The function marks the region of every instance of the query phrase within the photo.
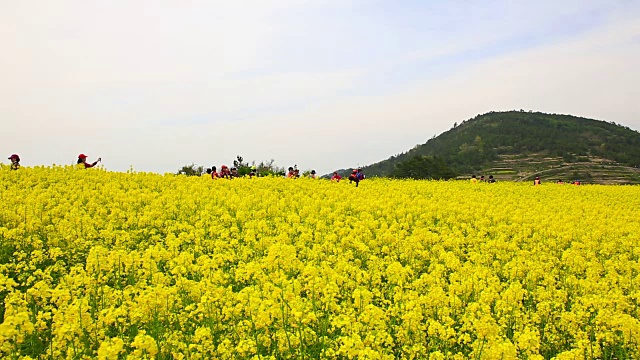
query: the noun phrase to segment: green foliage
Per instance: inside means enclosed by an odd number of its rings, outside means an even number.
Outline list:
[[[276,160],[272,159],[267,161],[263,161],[256,165],[257,171],[261,176],[267,176],[271,175],[276,176],[285,176],[285,167],[279,167],[275,165],[275,161]]]
[[[237,168],[238,174],[240,177],[247,175],[251,172],[251,165],[248,163],[244,162],[243,156],[237,155],[236,160],[233,161],[234,167]]]
[[[192,163],[192,164],[188,165],[184,165],[177,173],[177,175],[196,176],[201,176],[205,171],[205,170],[203,166],[198,166]]]
[[[565,152],[565,153],[562,154],[563,161],[567,163],[573,163],[577,161],[577,160],[576,156],[570,153]]]
[[[393,177],[400,178],[425,179],[448,179],[455,178],[456,176],[455,172],[445,163],[443,159],[438,157],[422,156],[417,155],[410,159],[396,164],[395,168],[392,174]]]
[[[278,176],[283,176],[285,173],[285,168],[276,166],[274,158],[268,161],[263,161],[256,165],[255,161],[250,162],[252,163],[245,162],[243,156],[237,155],[236,159],[232,161],[233,167],[237,168],[239,177],[247,175],[251,172],[251,169],[254,165],[259,176],[267,176],[271,175]],[[176,174],[179,175],[196,176],[200,176],[210,169],[192,163],[192,164],[183,166]],[[220,172],[220,167],[216,170]]]

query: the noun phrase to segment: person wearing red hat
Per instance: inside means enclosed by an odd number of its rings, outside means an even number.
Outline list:
[[[20,163],[19,165],[20,159],[20,158],[17,154],[13,154],[7,159],[11,160],[11,170],[18,170],[20,167]]]
[[[231,178],[231,173],[229,169],[226,165],[222,165],[220,175],[219,173],[219,177],[228,179]]]
[[[359,186],[359,182],[365,178],[360,168],[356,168],[358,169],[353,169],[352,173],[349,177],[348,180],[349,178],[350,183],[355,182],[357,187]]]
[[[95,166],[100,162],[101,162],[101,158],[98,158],[98,160],[92,163],[87,163],[86,158],[87,160],[87,156],[84,154],[79,154],[78,157],[77,164],[83,164],[85,168],[91,168]]]
[[[350,184],[354,181],[356,181],[356,177],[357,171],[356,169],[353,169],[352,173],[350,174],[348,178],[350,183]]]

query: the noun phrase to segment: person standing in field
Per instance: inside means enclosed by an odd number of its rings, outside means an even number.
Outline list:
[[[471,180],[470,178],[470,182],[473,184],[476,184],[478,180],[477,181],[476,175],[472,175]]]
[[[288,170],[286,177],[287,178],[294,178],[294,169],[293,167],[289,167]]]
[[[339,182],[342,178],[338,173],[339,172],[335,171],[334,170],[333,175],[331,178],[331,181]]]
[[[540,177],[537,176],[534,181],[534,186],[540,185],[541,183]]]
[[[357,170],[355,169],[353,169],[351,174],[350,174],[348,178],[350,183],[351,184],[354,180],[355,182]]]
[[[358,187],[360,181],[364,180],[365,179],[365,175],[363,174],[362,169],[358,168],[357,170],[356,177],[356,187]]]
[[[216,166],[212,166],[211,171],[211,175],[212,179],[215,179],[219,178],[219,174],[217,172]]]
[[[19,155],[15,154],[13,154],[8,158],[11,162],[11,170],[18,170],[20,167],[20,163],[19,165],[20,159]]]
[[[98,158],[97,161],[93,162],[94,163],[89,163],[86,161],[87,157],[85,154],[79,154],[78,157],[77,164],[83,164],[85,168],[91,168],[95,166],[100,162],[101,162],[101,158]]]
[[[227,166],[226,165],[222,165],[220,175],[221,178],[230,178],[230,174],[231,175]]]
[[[493,176],[494,175],[489,175],[489,177],[487,181],[489,183],[495,183],[496,181]]]
[[[365,178],[360,168],[356,169],[354,169],[352,173],[349,177],[350,183],[353,182],[355,182],[357,187],[359,186],[359,182]]]
[[[312,170],[309,176],[309,178],[314,179],[318,178],[317,177],[316,172],[315,170]]]
[[[232,167],[234,168],[231,168],[231,171],[230,178],[235,178],[239,177],[238,171],[236,167]]]

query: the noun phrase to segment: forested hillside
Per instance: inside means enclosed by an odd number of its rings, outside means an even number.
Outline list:
[[[493,112],[481,115],[454,125],[451,129],[406,152],[363,168],[368,176],[394,176],[405,177],[399,170],[407,167],[407,163],[425,156],[432,159],[441,160],[458,176],[468,176],[475,173],[495,173],[506,179],[515,180],[526,178],[528,174],[533,174],[566,167],[580,170],[565,175],[590,177],[582,165],[598,166],[599,173],[606,173],[608,167],[626,168],[624,177],[628,180],[615,181],[622,183],[640,182],[640,177],[632,171],[640,165],[640,133],[618,124],[566,115],[548,114],[536,112],[512,111],[508,112]],[[549,176],[557,176],[559,172],[550,171]]]

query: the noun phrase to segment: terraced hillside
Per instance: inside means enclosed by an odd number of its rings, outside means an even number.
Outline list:
[[[640,184],[640,132],[615,123],[564,115],[517,111],[505,112],[493,112],[481,115],[454,125],[451,129],[406,152],[364,167],[364,172],[369,176],[388,176],[411,177],[398,175],[399,169],[403,169],[418,157],[433,157],[443,161],[460,178],[467,178],[474,174],[493,175],[499,180],[526,181],[538,176],[547,180],[560,178],[566,181],[578,179],[585,183],[622,184]]]
[[[492,174],[498,181],[532,181],[537,175],[544,181],[571,181],[578,180],[582,183],[615,184],[633,184],[640,183],[640,168],[626,166],[607,159],[595,157],[588,157],[572,163],[565,162],[562,157],[553,157],[543,154],[530,154],[528,155],[500,155],[498,160],[492,163],[490,167],[481,170],[477,173],[487,176]],[[466,178],[465,174],[459,178]]]

